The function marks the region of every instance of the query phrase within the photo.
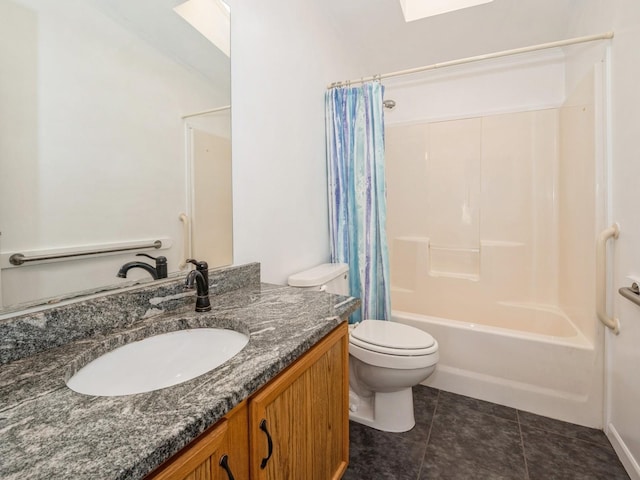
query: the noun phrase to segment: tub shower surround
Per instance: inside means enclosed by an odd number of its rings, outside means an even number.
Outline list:
[[[441,355],[437,372],[427,381],[430,386],[463,395],[481,395],[481,399],[595,428],[603,427],[604,370],[603,330],[596,315],[596,235],[610,223],[606,220],[606,156],[602,146],[606,137],[605,100],[606,57],[594,49],[589,55],[568,53],[562,60],[563,75],[557,89],[561,96],[536,100],[525,108],[514,100],[492,106],[489,93],[487,105],[475,111],[441,111],[440,118],[427,116],[429,111],[415,105],[402,117],[389,118],[386,128],[388,207],[393,319],[428,331],[439,341]],[[454,91],[425,82],[389,87],[386,92],[398,99],[434,98]],[[482,88],[487,77],[468,71],[468,86]],[[556,68],[545,60],[534,68],[552,69]]]
[[[185,293],[180,279],[51,309],[1,320],[2,362],[0,373],[0,477],[4,479],[98,478],[107,479],[140,479],[185,446],[239,403],[266,383],[347,318],[359,305],[358,299],[259,283],[259,263],[210,272],[212,312],[195,313],[193,291]],[[180,329],[207,326],[233,329],[250,335],[250,342],[240,353],[218,368],[187,382],[160,390],[130,396],[96,397],[79,394],[67,388],[64,382],[86,363],[117,346],[158,333]]]

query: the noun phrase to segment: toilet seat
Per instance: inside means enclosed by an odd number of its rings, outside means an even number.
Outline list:
[[[437,364],[439,357],[437,342],[433,347],[431,354],[421,355],[395,355],[368,350],[350,342],[349,345],[349,354],[353,357],[368,365],[390,369],[395,369],[400,370],[425,368]]]
[[[390,321],[364,320],[350,332],[350,343],[367,350],[383,354],[401,356],[420,356],[433,354],[437,349],[437,343],[433,337],[427,333],[414,327]]]
[[[432,336],[425,332],[414,327],[394,322],[373,320],[365,320],[352,330],[349,337],[349,351],[352,356],[368,364],[380,367],[400,369],[414,369],[428,367],[437,363],[439,358],[438,349],[438,344]]]

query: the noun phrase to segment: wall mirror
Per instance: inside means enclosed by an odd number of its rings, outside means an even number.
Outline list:
[[[126,280],[115,277],[123,263],[138,260],[154,265],[152,260],[134,256],[138,253],[167,257],[169,277],[187,269],[184,261],[190,254],[208,261],[211,267],[232,264],[229,8],[220,0],[0,0],[0,314],[45,302],[153,280],[147,272],[139,268],[129,270]],[[10,259],[18,252],[26,258],[57,257],[14,265]],[[113,249],[128,249],[114,254]]]

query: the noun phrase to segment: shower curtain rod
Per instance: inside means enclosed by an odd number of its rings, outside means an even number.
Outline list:
[[[513,55],[547,49],[600,40],[612,39],[614,35],[613,31],[600,34],[579,37],[525,47],[502,51],[433,64],[415,68],[355,79],[344,82],[334,82],[327,86],[327,89],[353,84],[358,84],[370,81],[412,74],[447,67]]]

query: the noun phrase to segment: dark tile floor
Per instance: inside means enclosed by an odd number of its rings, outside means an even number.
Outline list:
[[[462,480],[592,480],[613,480],[629,478],[604,433],[600,431],[555,420],[503,406],[418,385],[414,390],[414,402],[416,425],[411,431],[399,434],[384,432],[350,422],[350,463],[343,480],[424,480],[439,479]]]

